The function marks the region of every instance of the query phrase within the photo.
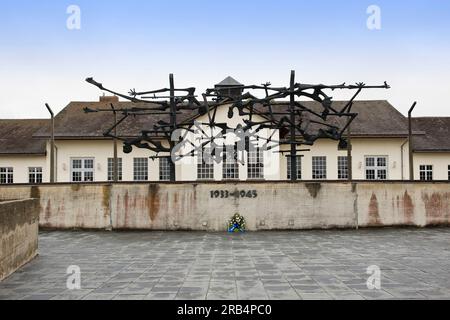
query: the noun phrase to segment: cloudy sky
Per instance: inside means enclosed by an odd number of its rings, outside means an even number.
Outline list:
[[[129,0],[125,1],[95,0],[1,0],[0,8],[0,118],[22,118],[47,117],[44,102],[50,103],[57,112],[71,101],[96,101],[101,92],[83,81],[91,76],[109,86],[125,92],[132,87],[140,90],[167,87],[169,73],[175,73],[176,86],[196,86],[199,93],[230,75],[245,84],[260,84],[268,81],[277,86],[288,86],[290,70],[296,70],[298,82],[329,84],[363,82],[370,84],[382,84],[385,80],[392,86],[391,90],[366,91],[360,99],[387,99],[404,114],[415,99],[419,102],[416,115],[450,115],[450,2],[438,0],[370,0],[325,0],[313,1],[291,0],[190,0]],[[376,4],[381,10],[381,30],[369,30],[367,8]],[[66,12],[70,5],[77,5],[81,11],[81,29],[67,29],[67,20],[72,16]],[[346,99],[349,92],[333,93],[335,99]]]

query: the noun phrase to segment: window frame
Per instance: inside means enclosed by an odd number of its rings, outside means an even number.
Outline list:
[[[419,165],[419,177],[420,181],[433,181],[434,179],[434,166],[432,165]]]
[[[338,156],[337,162],[338,168],[337,169],[338,176],[338,180],[348,180],[349,178],[349,167],[348,156]],[[345,165],[342,164],[342,160],[345,160]]]
[[[296,156],[297,162],[297,180],[302,180],[302,160],[303,156]],[[287,174],[287,179],[290,180],[291,180],[291,156],[286,156]]]
[[[327,156],[313,156],[312,159],[312,179],[315,180],[327,180],[328,173],[327,170]],[[323,161],[323,163],[318,164],[314,162],[317,161]],[[317,174],[318,170],[325,170],[321,172],[322,173]]]
[[[135,157],[137,158],[133,158],[133,181],[139,182],[144,181],[149,181],[149,165],[148,167],[149,162],[149,158],[143,157]],[[142,167],[138,167],[140,164],[137,162],[142,161],[143,166]],[[142,169],[142,172],[137,172],[137,169]],[[142,178],[140,178],[140,174],[142,174]],[[144,162],[145,159],[145,164]]]
[[[233,148],[233,156],[231,160],[229,156],[228,156],[231,150],[231,148],[226,148],[223,152],[222,174],[222,179],[225,180],[239,180],[239,164],[237,158],[236,160],[237,152],[235,148]],[[228,173],[232,170],[234,172],[232,176]]]
[[[385,155],[376,156],[372,155],[366,155],[364,158],[364,165],[365,180],[372,181],[384,181],[389,180],[389,156]],[[368,178],[368,170],[373,171],[373,177],[374,175],[374,179]],[[385,166],[381,166],[380,167],[378,159],[379,160],[384,158],[385,162]],[[379,178],[380,174],[384,169],[385,173],[385,178]],[[373,166],[369,165],[368,164],[368,159],[373,159]]]
[[[29,184],[42,184],[43,182],[43,168],[41,167],[28,167],[28,178]]]
[[[247,179],[252,180],[263,180],[265,179],[264,170],[264,152],[260,149],[262,148],[257,147],[256,150],[250,151],[247,152]]]
[[[114,158],[108,158],[107,161],[107,181],[112,182],[114,181]],[[118,181],[123,181],[123,159],[120,157],[117,158],[118,165],[117,172],[118,177]]]
[[[95,182],[95,158],[93,157],[71,157],[70,160],[70,181],[73,183],[84,183]],[[74,167],[74,163],[75,161],[79,161],[81,162],[81,166],[80,168],[76,168]],[[79,173],[80,175],[80,181],[75,181],[74,177],[74,173]],[[92,161],[92,168],[86,166],[87,161]],[[92,177],[88,178],[87,179],[87,174],[92,174]]]
[[[14,182],[14,168],[12,167],[0,167],[0,184],[6,185],[7,184],[13,184]]]
[[[199,152],[199,153],[197,157],[197,180],[205,181],[214,180],[214,161],[212,157],[212,148],[210,147],[205,147],[207,148],[203,148],[203,152]],[[207,155],[207,157],[204,156]]]
[[[163,158],[159,158],[159,181],[170,181],[171,177],[171,157],[161,157]]]

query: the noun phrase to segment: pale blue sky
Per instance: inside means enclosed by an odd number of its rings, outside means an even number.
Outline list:
[[[361,99],[387,99],[405,114],[413,100],[419,100],[416,115],[450,115],[450,103],[447,98],[450,91],[450,2],[437,0],[397,1],[378,0],[318,1],[286,0],[231,0],[223,1],[201,0],[130,0],[126,1],[96,0],[1,0],[0,8],[0,118],[47,117],[44,103],[49,102],[57,112],[72,100],[83,101],[97,100],[101,92],[83,81],[88,76],[124,92],[133,87],[137,89],[153,89],[167,86],[168,73],[174,73],[177,86],[196,86],[199,93],[230,75],[245,84],[258,84],[269,81],[278,86],[288,85],[290,69],[296,70],[298,82],[334,84],[344,82],[364,82],[377,85],[387,80],[393,89],[369,91],[361,95]],[[381,30],[371,31],[366,26],[368,6],[374,4],[380,6],[382,19]],[[72,4],[78,5],[81,10],[81,30],[66,29],[67,7]],[[335,93],[335,99],[347,98],[343,93]]]

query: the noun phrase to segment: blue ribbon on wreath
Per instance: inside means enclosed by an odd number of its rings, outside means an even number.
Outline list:
[[[239,232],[243,232],[239,224],[238,223],[234,223],[234,225],[233,226],[229,228],[229,233],[234,233],[237,229]]]

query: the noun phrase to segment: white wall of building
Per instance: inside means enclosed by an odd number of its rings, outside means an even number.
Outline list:
[[[71,158],[94,158],[94,169],[95,181],[107,181],[108,159],[113,157],[113,142],[108,140],[59,140],[55,143],[57,147],[56,160],[57,172],[56,177],[58,182],[71,182]],[[353,180],[365,180],[365,156],[388,156],[388,180],[402,180],[402,157],[401,146],[405,140],[401,138],[377,139],[373,138],[359,139],[354,138],[353,143]],[[348,152],[337,149],[337,142],[329,140],[320,140],[313,146],[308,146],[312,151],[302,153],[302,180],[312,180],[312,156],[327,156],[327,180],[338,180],[337,167],[338,156],[346,156]],[[43,167],[43,182],[49,182],[50,160],[49,156],[0,156],[0,167],[12,167],[14,171],[14,183],[29,183],[28,168],[33,167]],[[414,153],[414,172],[416,181],[420,179],[419,165],[433,165],[433,180],[448,180],[448,168],[450,164],[450,153]],[[265,154],[265,180],[287,180],[287,163],[286,156],[279,153],[268,151]],[[118,156],[123,160],[123,181],[133,181],[133,158],[148,158],[155,154],[148,150],[134,148],[132,154],[123,154],[122,145],[119,141],[118,146]],[[186,158],[177,164],[177,181],[197,181],[197,162],[195,158]],[[154,160],[148,159],[149,181],[159,181],[159,159]],[[408,148],[406,144],[403,148],[403,180],[407,180],[409,176],[408,155]],[[222,164],[217,162],[214,166],[214,181],[222,181]],[[247,165],[239,166],[239,180],[247,180]]]
[[[29,167],[38,167],[42,168],[43,176],[43,181],[49,181],[49,172],[47,168],[45,156],[39,156],[17,155],[12,155],[10,156],[0,156],[0,168],[6,167],[9,168],[13,168],[13,177],[14,183],[29,183]]]
[[[57,172],[57,176],[58,182],[71,182],[71,159],[78,158],[94,158],[94,177],[95,181],[108,181],[108,158],[113,158],[114,152],[113,140],[56,140],[57,154],[56,160]],[[119,141],[118,146],[118,157],[122,159],[123,173],[123,181],[133,181],[133,158],[146,158],[148,159],[148,170],[149,180],[154,181],[159,181],[159,159],[153,161],[148,158],[154,154],[149,150],[134,148],[132,154],[125,154],[122,149],[122,145]]]
[[[407,180],[409,176],[408,147],[404,138],[356,138],[352,140],[353,146],[352,154],[353,160],[353,180],[365,180],[366,164],[364,159],[368,156],[387,156],[388,180]],[[57,165],[58,169],[57,177],[59,182],[70,182],[70,159],[80,157],[95,158],[95,181],[107,181],[107,159],[113,157],[113,141],[102,140],[92,141],[84,141],[57,141],[58,153]],[[347,156],[347,150],[338,150],[338,145],[336,141],[322,139],[317,141],[314,146],[304,146],[311,151],[300,153],[302,157],[302,180],[313,180],[312,173],[312,158],[316,156],[326,156],[327,162],[327,180],[338,180],[338,156]],[[415,179],[419,181],[419,165],[433,165],[433,180],[448,180],[448,167],[450,163],[450,153],[414,153]],[[266,151],[264,155],[264,180],[287,180],[287,160],[285,155],[276,151]],[[134,148],[132,154],[123,154],[121,142],[118,146],[118,156],[123,160],[123,181],[133,181],[133,158],[147,158],[155,154],[148,150]],[[176,164],[177,181],[197,181],[197,158],[186,157]],[[159,181],[159,159],[153,160],[148,159],[149,181]],[[214,163],[214,181],[222,181],[222,163]],[[41,159],[34,162],[27,163],[18,161],[18,172],[29,166],[42,165],[43,160]],[[247,181],[247,163],[239,166],[239,180]],[[17,181],[25,179],[18,176]],[[19,176],[24,176],[23,171]]]
[[[433,180],[449,180],[450,153],[446,153],[415,153],[414,158],[414,176],[416,180],[420,178],[420,165],[432,165],[433,169]]]
[[[354,180],[366,180],[365,172],[366,168],[365,158],[368,156],[383,156],[387,157],[387,167],[388,171],[387,176],[387,180],[398,180],[407,179],[409,167],[408,164],[408,147],[405,138],[355,138],[351,140],[353,146],[352,153],[353,163],[352,167]],[[338,157],[343,157],[347,156],[347,150],[338,150],[338,142],[327,139],[320,139],[312,146],[302,146],[302,149],[309,149],[310,151],[301,152],[298,154],[302,156],[302,180],[313,180],[312,171],[312,158],[318,156],[325,156],[327,164],[327,180],[338,180]],[[286,154],[281,159],[280,167],[282,180],[287,179],[287,165]],[[288,150],[289,146],[285,146],[282,150]],[[402,162],[403,164],[403,176],[402,173]]]

